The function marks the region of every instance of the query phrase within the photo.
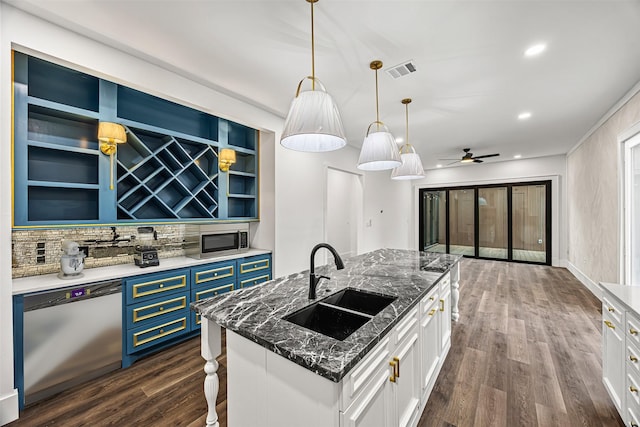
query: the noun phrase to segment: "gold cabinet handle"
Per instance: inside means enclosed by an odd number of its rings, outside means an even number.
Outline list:
[[[637,363],[638,360],[636,356],[632,355],[629,356],[630,361],[635,362],[633,363]]]
[[[630,334],[633,335],[637,335],[638,333],[638,331],[632,328],[630,328],[629,331]]]
[[[398,357],[394,357],[393,359],[396,363],[397,371],[395,375],[396,377],[400,377],[400,359]]]
[[[433,316],[436,312],[437,311],[436,309],[432,309],[428,314],[429,316]]]
[[[608,311],[611,312],[615,312],[615,309],[611,307],[608,307]]]
[[[433,297],[428,298],[431,300],[429,301],[433,301],[436,299]]]
[[[632,386],[629,387],[630,392],[635,393],[639,392],[638,391],[638,389],[636,387]]]
[[[445,308],[444,305],[445,301],[444,299],[440,299],[440,311],[443,312],[444,312]]]
[[[629,426],[632,427],[639,427],[638,424],[637,424],[633,421],[629,421]]]
[[[612,329],[615,329],[615,325],[611,324],[613,323],[607,320],[604,321],[604,322],[606,326]]]
[[[165,308],[161,306],[160,308],[159,306],[159,311],[163,311],[164,309]]]
[[[389,364],[393,369],[392,374],[389,379],[391,382],[395,383],[396,381],[396,362],[394,361],[390,361]]]

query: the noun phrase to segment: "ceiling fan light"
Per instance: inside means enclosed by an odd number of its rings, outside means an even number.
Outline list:
[[[402,163],[395,139],[391,133],[387,131],[370,132],[364,139],[359,158],[358,165],[358,169],[369,171],[386,170],[392,169],[401,165]]]
[[[280,142],[282,146],[289,149],[306,152],[324,152],[337,150],[345,146],[346,142],[342,121],[337,106],[331,96],[324,90],[301,91],[293,100],[285,122]]]
[[[469,157],[470,158],[464,158],[459,162],[462,163],[470,163],[474,162],[474,159]]]
[[[424,169],[419,155],[415,151],[407,153],[402,153],[401,155],[402,165],[392,170],[391,179],[398,180],[407,180],[420,179],[424,178]]]

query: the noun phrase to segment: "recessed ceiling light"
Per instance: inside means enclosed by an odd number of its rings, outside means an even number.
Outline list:
[[[443,165],[441,164],[437,164],[436,167],[439,168],[443,167]]]
[[[531,117],[531,113],[529,112],[523,112],[519,114],[518,117],[519,120],[525,120],[530,118]]]
[[[520,154],[515,155],[513,157],[514,159],[518,159],[522,157]]]
[[[540,54],[546,50],[546,44],[542,43],[538,44],[536,44],[529,47],[524,53],[525,57],[531,57],[536,56]]]

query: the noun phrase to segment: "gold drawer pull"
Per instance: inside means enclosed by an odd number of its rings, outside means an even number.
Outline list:
[[[610,312],[615,312],[615,309],[611,307],[609,307],[608,310]]]
[[[164,309],[164,307],[160,307],[159,310],[159,311],[163,311]]]
[[[615,329],[615,325],[613,325],[611,321],[606,320],[605,322],[604,320],[605,325],[608,327],[612,329]]]
[[[397,368],[396,377],[400,377],[400,359],[398,357],[394,357],[393,359],[396,364],[397,364]]]
[[[432,309],[428,314],[429,316],[433,316],[437,311],[436,309]]]
[[[444,299],[440,299],[440,311],[443,312],[444,312],[445,309],[444,305],[445,301]]]
[[[395,383],[396,381],[396,362],[394,361],[390,361],[389,364],[393,369],[392,375],[391,375],[389,379],[390,381]]]
[[[164,285],[162,282],[159,286],[159,288],[163,288],[164,286]]]
[[[164,332],[164,330],[162,329],[160,329],[160,334],[163,334]]]
[[[634,421],[629,421],[629,426],[632,427],[638,427],[638,423],[637,425]]]
[[[435,299],[433,296],[429,298],[431,300],[429,301],[434,301]]]
[[[636,356],[632,355],[629,356],[630,361],[635,362],[633,363],[637,363],[638,360]]]
[[[637,335],[638,333],[638,331],[632,328],[630,328],[629,331],[630,334],[633,335]]]

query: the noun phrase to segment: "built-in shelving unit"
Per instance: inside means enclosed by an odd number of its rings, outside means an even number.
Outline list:
[[[258,219],[258,131],[254,129],[160,98],[43,60],[15,52],[14,57],[14,146],[15,226],[49,225],[197,220]],[[109,190],[109,157],[100,153],[96,130],[100,121],[112,121],[124,125],[127,132],[127,143],[118,145],[116,161],[116,190]],[[221,148],[234,148],[238,160],[227,173],[218,170],[218,153]]]

